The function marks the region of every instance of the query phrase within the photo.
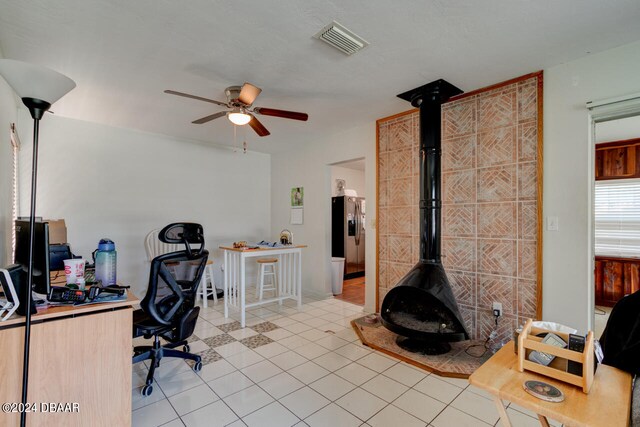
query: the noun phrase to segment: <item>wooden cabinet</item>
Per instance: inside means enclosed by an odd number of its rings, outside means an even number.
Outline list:
[[[595,174],[596,180],[613,179],[640,178],[640,139],[632,139],[630,140],[618,141],[598,144],[596,145]]]
[[[595,256],[595,301],[596,305],[607,306],[611,307],[619,300],[626,295],[640,290],[640,259],[633,259],[599,256]]]

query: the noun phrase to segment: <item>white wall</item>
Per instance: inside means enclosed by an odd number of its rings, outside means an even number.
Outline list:
[[[331,206],[330,199],[334,183],[331,180],[331,164],[352,159],[365,158],[366,188],[362,195],[366,198],[368,206],[375,207],[376,160],[375,155],[375,122],[333,135],[324,135],[305,141],[303,149],[272,156],[272,216],[272,234],[277,234],[281,229],[286,228],[292,231],[294,236],[294,243],[309,245],[303,252],[303,293],[326,296],[330,295],[331,284],[330,269],[331,250],[330,239]],[[369,208],[367,212],[367,234],[373,237],[366,240],[366,276],[368,281],[375,283],[376,272],[375,259],[375,231],[372,227],[372,223],[375,219],[375,209]],[[290,189],[299,186],[304,187],[304,225],[293,225],[289,224],[290,210]],[[364,308],[373,309],[375,302],[375,286],[367,286]]]
[[[240,240],[257,241],[270,236],[270,155],[255,153],[244,154],[168,137],[64,118],[47,114],[41,122],[38,179],[37,215],[47,218],[65,218],[68,231],[68,239],[75,253],[89,258],[101,237],[109,237],[115,241],[118,253],[118,277],[121,282],[132,285],[140,296],[146,288],[149,265],[146,261],[144,238],[149,231],[175,221],[191,221],[203,224],[208,249],[213,252],[218,286],[222,287],[218,244]],[[31,143],[20,152],[21,198],[20,214],[28,215]],[[21,110],[18,123],[23,143],[31,138],[31,120],[28,112]]]
[[[593,272],[589,270],[589,260],[591,256],[589,220],[589,207],[591,200],[592,174],[590,170],[594,149],[589,143],[589,126],[585,102],[640,92],[640,41],[544,70],[544,169],[543,216],[559,216],[559,231],[543,231],[543,317],[547,320],[556,321],[585,331],[591,325],[590,308],[593,303],[593,296],[588,288],[589,279]]]
[[[16,98],[12,89],[8,86],[4,80],[0,76],[0,268],[11,262],[11,235],[12,213],[12,152],[10,134],[10,124],[16,121],[17,111]]]
[[[344,179],[346,182],[345,189],[354,189],[360,197],[364,197],[366,191],[365,186],[365,171],[358,170],[337,166],[331,166],[331,182],[332,196],[337,196],[336,185],[336,179]]]

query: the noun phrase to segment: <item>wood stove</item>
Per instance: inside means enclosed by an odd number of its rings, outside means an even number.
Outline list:
[[[396,341],[398,345],[410,351],[432,354],[443,354],[452,349],[448,342],[468,340],[469,336],[466,330],[441,260],[441,105],[451,97],[462,93],[462,91],[444,80],[440,79],[404,93],[397,95],[420,109],[420,261],[388,292],[383,301],[381,309],[381,322],[386,328],[399,335]]]

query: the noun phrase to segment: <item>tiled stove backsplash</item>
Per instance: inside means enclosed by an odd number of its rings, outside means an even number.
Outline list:
[[[486,338],[493,328],[492,301],[502,302],[504,315],[500,322],[500,337],[507,339],[515,327],[529,317],[536,317],[540,263],[539,250],[539,224],[541,164],[541,129],[542,76],[541,72],[454,100],[442,106],[442,246],[443,262],[469,332],[475,338]],[[419,259],[419,117],[417,111],[378,121],[378,279],[379,305],[385,295]]]

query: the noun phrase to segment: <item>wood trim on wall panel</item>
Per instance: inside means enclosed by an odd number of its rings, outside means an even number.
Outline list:
[[[506,86],[520,82],[534,77],[538,77],[540,83],[542,79],[543,70],[535,72],[531,73],[518,77],[498,83],[468,92],[463,93],[454,97],[450,98],[446,103],[456,101],[464,98],[476,95],[493,90]]]
[[[543,229],[544,225],[543,218],[543,199],[542,195],[543,191],[543,86],[543,70],[529,75],[537,77],[537,99],[538,103],[537,118],[537,137],[538,141],[537,154],[537,219],[538,223],[537,238],[537,310],[536,315],[538,320],[542,320],[542,312],[543,290],[542,286],[543,274]]]
[[[380,142],[379,133],[379,124],[380,120],[376,120],[376,144],[375,148],[376,162],[375,164],[376,168],[375,175],[376,173],[376,211],[375,224],[376,234],[375,232],[376,240],[376,245],[375,243],[376,250],[375,257],[376,255],[375,267],[376,265],[375,274],[375,301],[374,312],[379,312],[379,288],[380,284],[379,277],[379,213],[380,206],[379,191],[380,186],[379,183],[380,179],[379,170],[379,163],[380,153],[379,146]]]

